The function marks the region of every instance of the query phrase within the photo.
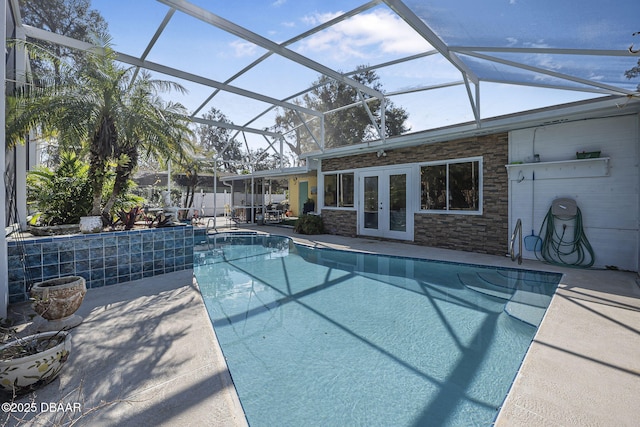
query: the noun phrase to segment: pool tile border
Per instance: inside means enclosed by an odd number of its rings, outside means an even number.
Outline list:
[[[80,234],[46,237],[37,237],[21,239],[8,239],[7,243],[8,249],[9,303],[23,302],[28,299],[27,289],[30,284],[68,275],[76,275],[84,277],[88,288],[95,288],[192,268],[193,262],[194,229],[191,225],[173,227],[107,232],[92,234]]]

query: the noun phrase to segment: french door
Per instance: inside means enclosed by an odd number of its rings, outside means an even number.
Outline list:
[[[396,169],[361,172],[359,176],[359,191],[358,228],[359,234],[364,235],[405,240],[413,240],[413,212],[410,193],[412,174],[410,169],[404,168]]]

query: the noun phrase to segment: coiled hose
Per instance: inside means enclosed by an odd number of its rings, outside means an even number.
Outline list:
[[[542,239],[542,244],[539,251],[534,252],[539,260],[543,260],[551,264],[579,268],[587,268],[592,266],[595,261],[595,256],[592,248],[584,232],[581,211],[577,206],[577,211],[575,216],[566,219],[553,215],[552,208],[550,208],[541,226],[539,234]],[[567,232],[568,222],[574,220],[575,222],[573,239],[565,241]],[[561,226],[556,224],[556,220],[562,221]]]

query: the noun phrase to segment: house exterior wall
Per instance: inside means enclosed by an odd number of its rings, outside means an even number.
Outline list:
[[[562,197],[567,197],[575,200],[582,213],[584,231],[595,253],[595,267],[613,266],[625,270],[638,271],[639,209],[639,186],[640,178],[638,169],[640,140],[638,129],[640,125],[639,116],[634,115],[586,120],[514,131],[510,132],[510,162],[530,161],[534,153],[540,155],[540,163],[521,168],[517,165],[510,166],[510,228],[520,218],[523,224],[524,235],[541,232],[540,228],[553,200]],[[605,162],[576,162],[576,152],[601,151],[601,157],[609,158],[607,171]],[[535,259],[535,253],[524,250],[523,258]]]
[[[353,210],[341,210],[323,209],[322,212],[323,225],[326,233],[351,237],[356,237],[358,232],[357,229],[357,211]]]
[[[316,203],[316,211],[318,207],[317,193],[312,194],[312,189],[317,187],[318,180],[315,174],[312,175],[299,175],[295,177],[289,178],[288,182],[289,188],[289,197],[290,209],[294,216],[299,216],[303,213],[299,211],[299,207],[301,198],[303,203],[308,199],[313,199]],[[299,195],[299,182],[308,182],[308,189],[307,194]]]
[[[379,167],[435,161],[441,161],[479,156],[483,158],[483,203],[482,214],[431,213],[414,212],[414,243],[423,245],[482,253],[502,255],[506,253],[509,235],[508,222],[508,181],[505,166],[508,159],[508,134],[497,134],[404,148],[386,151],[387,156],[377,157],[376,152],[322,160],[321,172],[341,171],[372,167]],[[323,208],[322,214],[326,229],[335,234],[351,236],[357,234],[357,219],[356,210],[338,210]]]

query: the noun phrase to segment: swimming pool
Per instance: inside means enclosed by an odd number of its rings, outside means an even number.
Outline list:
[[[559,274],[492,268],[297,246],[288,237],[222,235],[214,239],[208,249],[195,252],[194,272],[248,421],[253,426],[345,426],[492,425],[560,279]]]

